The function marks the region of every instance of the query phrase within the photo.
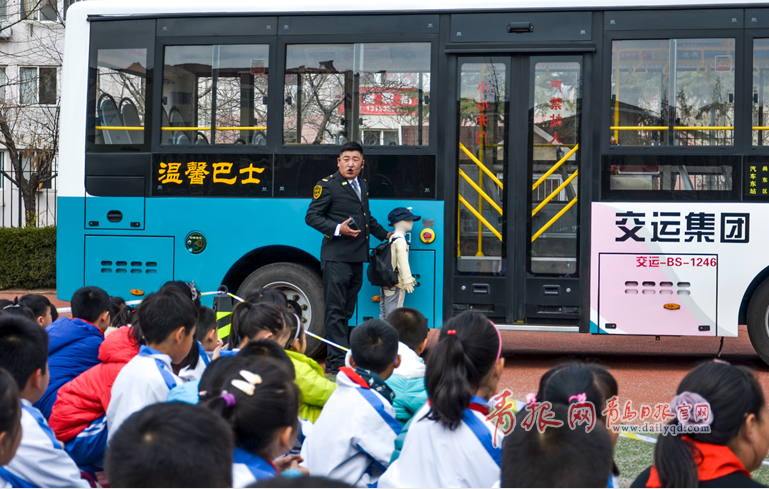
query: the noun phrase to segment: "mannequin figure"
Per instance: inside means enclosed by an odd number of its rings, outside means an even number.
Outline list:
[[[413,214],[409,209],[399,207],[390,212],[388,219],[395,230],[389,239],[391,246],[392,268],[398,272],[398,283],[392,287],[382,287],[380,298],[380,318],[384,319],[395,309],[403,306],[406,292],[413,293],[416,281],[411,274],[408,257],[409,251],[409,246],[405,238],[406,233],[412,230],[414,221],[419,221],[421,217]]]

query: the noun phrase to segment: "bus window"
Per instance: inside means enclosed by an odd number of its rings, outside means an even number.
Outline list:
[[[430,43],[367,43],[342,45],[291,45],[287,47],[284,102],[284,144],[307,144],[340,145],[352,139],[366,146],[401,146],[428,145],[430,88]]]
[[[260,146],[266,145],[267,90],[268,58],[269,47],[265,45],[209,45],[205,46],[170,46],[165,48],[162,106],[162,145],[207,145],[211,144],[228,145],[234,144]]]
[[[767,98],[769,94],[769,55],[769,39],[755,39],[753,47],[753,66],[752,70],[753,80],[752,109],[753,119],[753,134],[752,141],[754,146],[762,146],[769,145],[769,114],[769,102]]]
[[[626,146],[729,146],[734,144],[735,56],[735,39],[664,39],[660,40],[616,40],[612,42],[610,144]]]
[[[98,145],[139,145],[144,143],[147,49],[99,49],[97,54],[96,87],[96,122],[94,143]]]

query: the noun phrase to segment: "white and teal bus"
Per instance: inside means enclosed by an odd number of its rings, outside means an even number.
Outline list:
[[[708,0],[626,2],[543,0],[415,3],[397,0],[382,6],[349,1],[279,3],[135,1],[92,1],[77,3],[68,10],[63,81],[58,246],[58,294],[64,300],[83,284],[102,286],[112,295],[140,297],[170,279],[193,281],[203,291],[224,285],[235,294],[259,286],[279,288],[302,310],[305,327],[322,335],[324,310],[318,258],[321,236],[303,223],[316,181],[334,172],[339,145],[354,140],[364,145],[372,213],[382,222],[392,208],[404,205],[423,217],[410,235],[412,269],[419,285],[405,303],[421,310],[434,327],[463,310],[482,311],[506,330],[620,335],[736,336],[744,323],[761,358],[769,359],[769,4],[747,1],[738,5]],[[364,284],[353,322],[378,315],[378,289]]]

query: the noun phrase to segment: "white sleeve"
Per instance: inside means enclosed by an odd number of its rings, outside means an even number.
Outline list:
[[[68,487],[89,488],[90,484],[85,480],[81,479],[79,468],[64,450],[56,446],[50,436],[44,432],[32,416],[25,412],[22,415],[22,438],[21,443],[12,461],[4,467],[13,475],[30,483],[34,487]]]
[[[153,371],[144,372],[136,368],[129,369],[127,364],[118,375],[112,387],[110,403],[107,410],[108,440],[114,435],[125,420],[131,415],[147,406],[160,402],[166,402],[169,390],[160,376],[159,372]],[[157,375],[158,379],[153,378],[153,374]]]
[[[337,224],[336,229],[335,227],[334,237],[338,237],[341,236],[341,223],[339,224]]]

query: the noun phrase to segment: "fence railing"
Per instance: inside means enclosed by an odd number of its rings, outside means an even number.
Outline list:
[[[0,173],[0,227],[26,227],[26,211],[21,190],[8,178]],[[56,226],[57,210],[57,178],[41,184],[36,192],[35,207],[33,211],[35,219],[34,223],[36,227]],[[14,180],[18,180],[13,169],[6,165],[5,169]],[[22,170],[23,176],[29,178],[33,174],[33,170]],[[57,170],[55,163],[53,173],[56,174]]]

